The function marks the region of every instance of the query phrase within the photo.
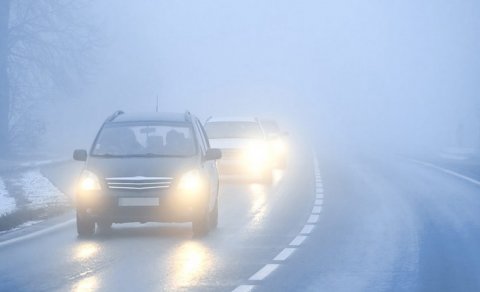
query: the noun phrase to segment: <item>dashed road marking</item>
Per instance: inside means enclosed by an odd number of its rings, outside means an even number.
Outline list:
[[[279,264],[267,264],[263,267],[252,276],[248,279],[251,281],[260,281],[264,279],[274,271],[278,268]]]
[[[234,292],[248,292],[252,291],[255,287],[255,285],[239,285],[241,286],[237,286],[234,290],[231,291]]]
[[[272,260],[277,261],[284,261],[293,254],[296,250],[296,248],[285,248]]]
[[[299,235],[293,239],[289,245],[292,246],[298,246],[302,244],[307,237],[308,236]]]
[[[310,215],[309,219],[308,219],[307,223],[311,224],[313,223],[317,223],[319,219],[319,215]]]
[[[311,213],[314,214],[320,214],[322,210],[322,207],[320,206],[314,206]]]
[[[310,234],[313,230],[315,226],[310,224],[306,224],[301,231],[300,234]]]
[[[314,163],[315,185],[315,201],[310,215],[305,225],[296,237],[290,242],[289,247],[286,247],[273,258],[273,262],[282,262],[289,258],[298,248],[295,248],[303,244],[303,242],[307,239],[309,234],[314,230],[315,226],[319,219],[319,214],[321,213],[323,204],[324,192],[322,179],[316,155],[314,153]],[[267,264],[249,278],[249,281],[262,281],[277,269],[281,264]],[[239,285],[231,292],[248,292],[253,290],[257,285]]]

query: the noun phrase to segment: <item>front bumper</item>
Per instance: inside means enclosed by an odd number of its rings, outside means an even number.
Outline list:
[[[156,192],[150,191],[109,191],[99,192],[77,193],[76,200],[77,211],[85,212],[92,218],[97,221],[103,220],[115,223],[138,222],[190,222],[197,213],[205,208],[208,201],[207,196],[204,192],[194,195],[189,195],[178,192],[161,190]],[[120,203],[122,198],[133,199],[143,199],[148,198],[149,202],[158,200],[158,205],[153,206],[149,205],[141,206],[122,206]]]

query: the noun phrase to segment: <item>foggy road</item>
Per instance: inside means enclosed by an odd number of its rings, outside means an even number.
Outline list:
[[[21,291],[327,291],[448,291],[480,291],[480,1],[403,0],[399,1],[236,1],[0,0],[0,292]],[[242,171],[262,184],[232,179],[219,181],[218,175]],[[111,222],[150,221],[193,221],[181,224],[149,223],[115,224]]]
[[[10,244],[1,243],[21,235],[12,233],[0,236],[0,280],[3,291],[172,291],[177,290],[200,291],[247,291],[251,288],[255,291],[474,291],[479,289],[480,256],[477,252],[480,235],[478,212],[480,205],[478,187],[445,174],[397,157],[381,159],[345,156],[338,160],[320,152],[318,162],[320,172],[315,175],[313,159],[309,154],[295,160],[284,172],[277,172],[274,185],[270,187],[227,181],[221,187],[219,228],[205,238],[192,239],[190,224],[120,224],[89,239],[77,239],[72,213],[50,221],[36,230],[62,224],[49,232]],[[78,166],[64,165],[43,170],[62,188],[66,188],[73,178],[66,174],[75,172]]]

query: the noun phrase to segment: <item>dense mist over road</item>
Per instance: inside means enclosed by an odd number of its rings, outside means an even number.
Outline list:
[[[122,2],[106,0],[92,3],[93,19],[103,40],[88,82],[74,98],[58,99],[46,109],[49,135],[71,136],[63,146],[73,147],[74,143],[90,143],[92,134],[106,115],[117,109],[128,111],[152,111],[158,95],[161,111],[181,111],[188,109],[204,118],[213,115],[253,115],[272,116],[304,133],[354,146],[411,149],[433,149],[454,146],[478,146],[480,109],[478,98],[480,65],[479,4],[474,1],[396,1],[392,2],[326,1],[180,1],[148,1]],[[462,145],[458,145],[458,135],[462,135]]]

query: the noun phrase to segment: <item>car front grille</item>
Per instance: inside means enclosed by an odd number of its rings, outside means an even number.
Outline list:
[[[139,190],[162,189],[166,189],[170,188],[173,178],[167,177],[145,177],[137,176],[135,177],[122,177],[106,178],[106,182],[109,189],[132,190]]]

